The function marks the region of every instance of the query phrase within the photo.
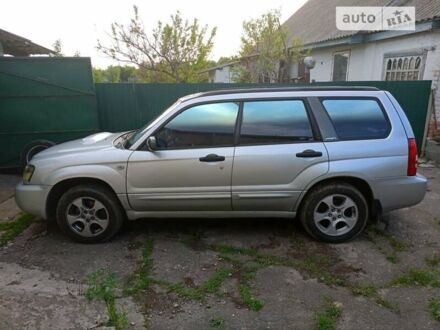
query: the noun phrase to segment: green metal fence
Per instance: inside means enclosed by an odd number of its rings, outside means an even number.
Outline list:
[[[99,125],[94,85],[92,80],[90,59],[84,58],[0,57],[0,144],[2,149],[0,153],[0,167],[13,167],[19,164],[20,153],[24,146],[29,142],[42,139],[57,142],[61,142],[85,136],[99,130]]]
[[[114,132],[134,129],[140,127],[160,114],[178,98],[185,95],[198,92],[218,89],[251,87],[260,86],[275,87],[276,85],[217,84],[102,84],[96,84],[96,92],[99,116],[102,130]],[[412,125],[420,151],[423,138],[431,88],[431,81],[352,81],[345,82],[314,83],[313,86],[370,86],[391,92],[405,111]]]
[[[0,154],[0,168],[19,165],[20,152],[27,143],[41,139],[60,142],[82,137],[100,130],[113,132],[129,130],[140,127],[160,114],[181,96],[202,91],[230,88],[237,88],[262,86],[273,87],[278,85],[215,84],[93,84],[89,58],[0,57],[0,143],[2,147]],[[316,83],[315,86],[331,86],[342,85],[371,86],[390,91],[403,107],[412,125],[420,149],[424,132],[431,85],[431,81],[392,82],[376,81],[358,82]]]

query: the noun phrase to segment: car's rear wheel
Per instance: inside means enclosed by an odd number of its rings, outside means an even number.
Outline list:
[[[118,232],[123,223],[125,216],[121,208],[119,201],[115,195],[107,188],[103,186],[94,186],[80,185],[69,189],[62,195],[58,203],[56,212],[58,225],[64,232],[72,238],[80,242],[87,243],[91,243],[102,242],[108,240]]]
[[[368,205],[366,200],[362,193],[352,185],[344,183],[332,183],[325,185],[319,186],[308,193],[300,210],[300,218],[303,225],[307,232],[317,239],[327,242],[336,243],[347,241],[358,235],[366,226],[368,218]]]

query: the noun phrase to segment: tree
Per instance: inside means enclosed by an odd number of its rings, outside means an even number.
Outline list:
[[[241,40],[241,48],[240,52],[241,60],[241,65],[235,67],[235,74],[239,82],[276,82],[280,83],[288,81],[290,68],[292,64],[307,55],[307,51],[304,51],[301,41],[295,37],[292,41],[288,40],[286,32],[280,21],[281,14],[279,10],[271,10],[258,18],[243,22],[243,34]]]
[[[64,55],[62,49],[62,43],[61,39],[56,39],[52,46],[54,52],[53,52],[51,56],[56,57],[63,57]]]
[[[179,12],[171,16],[171,22],[163,24],[160,20],[150,34],[146,32],[136,6],[134,6],[134,16],[128,26],[115,22],[111,26],[111,32],[109,36],[111,40],[110,45],[104,45],[98,40],[98,50],[115,60],[136,65],[145,78],[153,82],[198,82],[202,77],[197,73],[207,67],[208,59],[213,47],[213,39],[216,33],[216,28],[208,29],[207,25],[201,26],[196,18],[191,22],[182,18]]]
[[[93,74],[93,79],[95,83],[109,83],[130,82],[134,82],[141,81],[139,78],[139,71],[136,67],[125,65],[127,66],[109,66],[105,69],[93,68],[92,72]]]

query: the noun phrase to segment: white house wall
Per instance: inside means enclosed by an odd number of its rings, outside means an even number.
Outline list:
[[[429,33],[419,33],[411,36],[395,38],[365,44],[357,45],[342,46],[333,48],[318,49],[312,50],[312,55],[316,61],[316,66],[311,71],[311,79],[318,81],[332,81],[333,53],[339,51],[350,50],[351,54],[349,59],[347,80],[353,81],[372,80],[383,80],[383,71],[384,55],[390,53],[395,53],[413,51],[427,50],[427,55],[423,79],[429,80],[433,80],[435,75],[435,71],[440,69],[440,32],[433,32]]]
[[[223,68],[215,70],[214,82],[219,83],[229,83],[231,82],[230,75],[230,67],[228,66],[223,67]]]

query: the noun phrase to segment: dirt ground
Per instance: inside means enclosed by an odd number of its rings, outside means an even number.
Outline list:
[[[440,301],[440,168],[421,168],[420,172],[429,178],[429,190],[423,202],[417,206],[391,213],[389,227],[384,230],[371,226],[359,237],[349,243],[334,245],[319,243],[310,239],[298,223],[274,219],[189,220],[171,219],[137,221],[127,224],[116,238],[106,244],[86,245],[72,242],[60,232],[54,224],[36,220],[18,236],[0,249],[0,329],[93,329],[109,327],[135,329],[332,329],[440,329],[440,311],[435,312],[432,301]],[[20,218],[11,197],[17,177],[0,175],[0,223]]]

